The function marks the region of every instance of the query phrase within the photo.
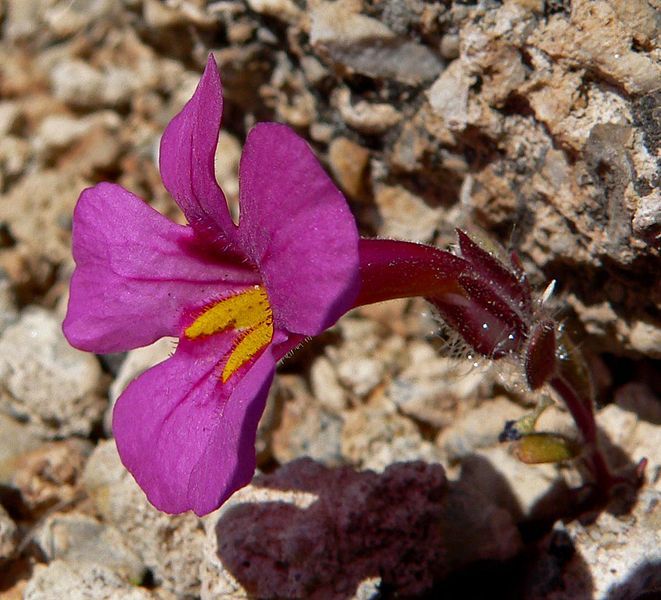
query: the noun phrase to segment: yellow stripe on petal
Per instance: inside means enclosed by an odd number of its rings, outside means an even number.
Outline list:
[[[200,337],[214,334],[230,328],[236,329],[240,333],[228,357],[222,372],[222,378],[223,384],[240,368],[256,356],[273,338],[273,317],[267,294],[261,286],[255,286],[242,292],[223,299],[206,310],[196,318],[194,322],[185,329],[184,333],[187,338],[193,340]]]
[[[213,334],[224,330],[230,327],[241,330],[250,329],[272,317],[271,309],[266,292],[261,286],[255,286],[238,294],[225,298],[202,313],[185,331],[186,337],[190,339]]]
[[[270,343],[273,336],[273,328],[272,319],[264,322],[260,323],[247,333],[242,336],[231,352],[222,373],[223,384],[241,367],[249,361],[261,350]]]

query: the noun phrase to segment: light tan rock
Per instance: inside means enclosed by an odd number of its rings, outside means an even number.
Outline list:
[[[131,585],[110,569],[102,565],[86,563],[67,563],[60,560],[56,560],[47,565],[37,565],[33,574],[24,591],[23,598],[27,600],[52,600],[56,598],[67,598],[73,600],[154,600],[155,598],[148,590]]]
[[[331,61],[351,70],[375,78],[391,78],[410,85],[416,85],[435,78],[443,66],[437,55],[424,45],[398,37],[382,22],[359,13],[351,2],[341,1],[339,2],[319,2],[314,4],[311,13],[310,41],[317,51],[328,56]]]
[[[657,566],[661,558],[661,500],[659,491],[642,490],[631,514],[615,515],[608,511],[601,512],[594,521],[586,523],[574,521],[565,526],[559,523],[543,542],[538,560],[531,567],[525,590],[526,597],[543,597],[552,600],[570,600],[581,597],[606,598],[638,598],[656,594],[661,584],[661,575]],[[568,560],[557,561],[558,549],[572,548]]]
[[[393,409],[375,408],[367,406],[360,406],[345,413],[341,441],[342,456],[349,462],[363,469],[370,469],[380,472],[386,469],[391,464],[402,461],[414,461],[419,460],[431,463],[440,463],[444,456],[438,447],[423,439],[418,429],[410,419],[399,415]]]
[[[85,462],[91,451],[91,446],[89,442],[73,438],[68,440],[53,442],[43,445],[34,450],[25,453],[16,459],[14,471],[11,476],[11,485],[19,490],[24,504],[33,514],[38,516],[46,510],[53,507],[66,507],[82,499],[83,495],[79,481]]]
[[[129,546],[152,572],[156,583],[178,597],[198,595],[200,583],[198,570],[201,558],[204,535],[200,520],[191,513],[174,516],[160,512],[150,505],[142,491],[120,462],[113,439],[98,444],[86,465],[82,480],[84,486],[104,520],[118,529]]]
[[[420,242],[431,242],[438,227],[441,216],[441,212],[437,209],[432,208],[425,203],[423,199],[415,195],[401,186],[382,186],[376,188],[375,202],[378,208],[382,222],[378,232],[381,237]]]
[[[72,512],[73,513],[51,515],[40,525],[36,535],[36,541],[48,561],[61,560],[70,565],[95,564],[106,567],[129,582],[142,581],[145,569],[143,563],[134,551],[129,548],[120,532],[115,528],[101,523],[88,515]]]
[[[18,530],[16,525],[4,508],[0,504],[0,561],[6,560],[12,557],[17,546],[17,536]]]
[[[316,399],[312,397],[301,379],[290,375],[285,376],[281,375],[275,383],[275,398],[270,399],[282,404],[277,426],[272,435],[272,450],[274,458],[283,464],[301,457],[307,456],[323,464],[333,466],[341,463],[340,439],[342,424],[340,417],[325,410]]]
[[[622,86],[628,93],[639,94],[649,92],[657,88],[661,74],[661,67],[647,55],[631,50],[633,30],[620,20],[613,3],[602,1],[579,0],[572,3],[571,18],[569,22],[558,16],[549,19],[547,23],[535,30],[529,41],[556,60],[566,61],[576,66],[587,68],[602,73]]]
[[[337,137],[330,143],[328,153],[331,170],[343,191],[347,193],[350,199],[356,199],[361,197],[365,191],[367,170],[369,162],[369,150],[344,137]]]
[[[99,364],[93,355],[73,349],[65,339],[61,331],[61,323],[45,310],[37,308],[24,312],[19,321],[7,328],[0,339],[0,407],[4,412],[21,416],[27,420],[38,435],[47,438],[76,434],[88,435],[100,418],[106,403],[97,393],[101,371]]]
[[[350,91],[345,88],[339,88],[331,95],[331,101],[349,127],[364,134],[375,135],[386,133],[399,124],[402,119],[402,114],[391,104],[360,101],[352,104]]]

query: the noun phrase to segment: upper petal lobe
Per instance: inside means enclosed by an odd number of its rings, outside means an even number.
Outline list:
[[[267,290],[277,324],[289,331],[305,335],[315,335],[331,325],[351,306],[358,292],[358,235],[354,219],[343,196],[320,165],[307,143],[286,126],[273,123],[260,123],[252,129],[246,141],[240,165],[240,205],[239,242],[243,250],[260,271]]]
[[[74,213],[72,247],[77,266],[72,278],[68,310],[63,328],[68,340],[77,348],[101,353],[121,351],[149,344],[160,337],[180,335],[183,317],[187,310],[202,306],[224,292],[240,290],[259,281],[256,273],[231,254],[217,254],[212,247],[201,246],[191,228],[174,224],[137,197],[119,186],[111,184],[100,184],[82,193]]]
[[[235,228],[230,216],[225,197],[215,178],[214,162],[222,115],[223,100],[220,79],[214,58],[210,56],[202,77],[192,98],[168,125],[162,137],[159,156],[161,177],[165,186],[181,208],[191,225],[212,237],[232,241]]]

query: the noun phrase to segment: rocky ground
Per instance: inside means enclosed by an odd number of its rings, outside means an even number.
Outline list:
[[[478,2],[404,0],[0,0],[0,599],[330,598],[459,597],[582,599],[634,599],[661,587],[660,319],[659,248],[661,205],[659,191],[661,50],[658,37],[661,8],[656,0],[486,0]],[[540,399],[525,389],[514,365],[491,367],[454,349],[421,300],[395,302],[357,310],[282,364],[258,437],[258,477],[219,511],[202,519],[189,514],[173,517],[155,511],[119,462],[108,425],[112,402],[134,376],[172,352],[171,339],[123,355],[95,356],[70,349],[60,330],[73,263],[70,253],[71,213],[80,190],[99,181],[117,181],[175,219],[182,219],[161,184],[155,159],[162,129],[192,93],[210,50],[219,62],[227,103],[216,173],[231,202],[237,203],[237,161],[245,133],[258,120],[287,122],[309,141],[349,200],[363,234],[449,245],[456,226],[479,225],[520,253],[536,287],[557,279],[556,309],[590,360],[599,394],[598,422],[614,465],[624,465],[648,457],[647,482],[632,507],[572,519],[572,488],[581,481],[573,465],[531,467],[518,463],[496,439],[506,420],[519,417]],[[561,406],[547,411],[541,425],[558,431],[572,427]]]

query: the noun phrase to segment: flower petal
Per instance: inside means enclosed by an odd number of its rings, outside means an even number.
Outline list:
[[[174,356],[149,370],[129,385],[116,404],[113,417],[113,430],[121,459],[156,508],[169,513],[178,513],[190,510],[201,516],[214,510],[233,493],[251,481],[255,467],[255,440],[258,421],[262,413],[275,368],[274,347],[270,346],[252,364],[223,384],[219,372],[222,367],[219,361],[232,347],[236,335],[226,332],[193,342],[183,339]]]
[[[80,349],[102,353],[121,351],[148,344],[163,336],[178,336],[182,329],[182,318],[187,310],[204,305],[228,290],[240,290],[259,281],[257,274],[230,253],[216,254],[212,248],[201,247],[192,228],[174,224],[137,197],[119,186],[111,184],[101,184],[83,191],[74,212],[72,247],[77,266],[72,278],[68,310],[63,326],[65,335],[72,345]]]
[[[229,241],[233,238],[235,227],[231,219],[225,197],[215,178],[214,161],[222,114],[223,101],[219,73],[212,55],[210,55],[205,70],[193,96],[168,125],[161,139],[159,160],[161,176],[165,186],[181,208],[191,225],[208,233],[213,237]]]
[[[331,325],[351,306],[358,292],[358,235],[354,219],[343,196],[320,165],[307,143],[286,126],[273,123],[260,123],[252,129],[246,141],[240,165],[240,207],[239,242],[243,250],[260,271],[267,290],[277,324],[292,332],[313,336]]]

